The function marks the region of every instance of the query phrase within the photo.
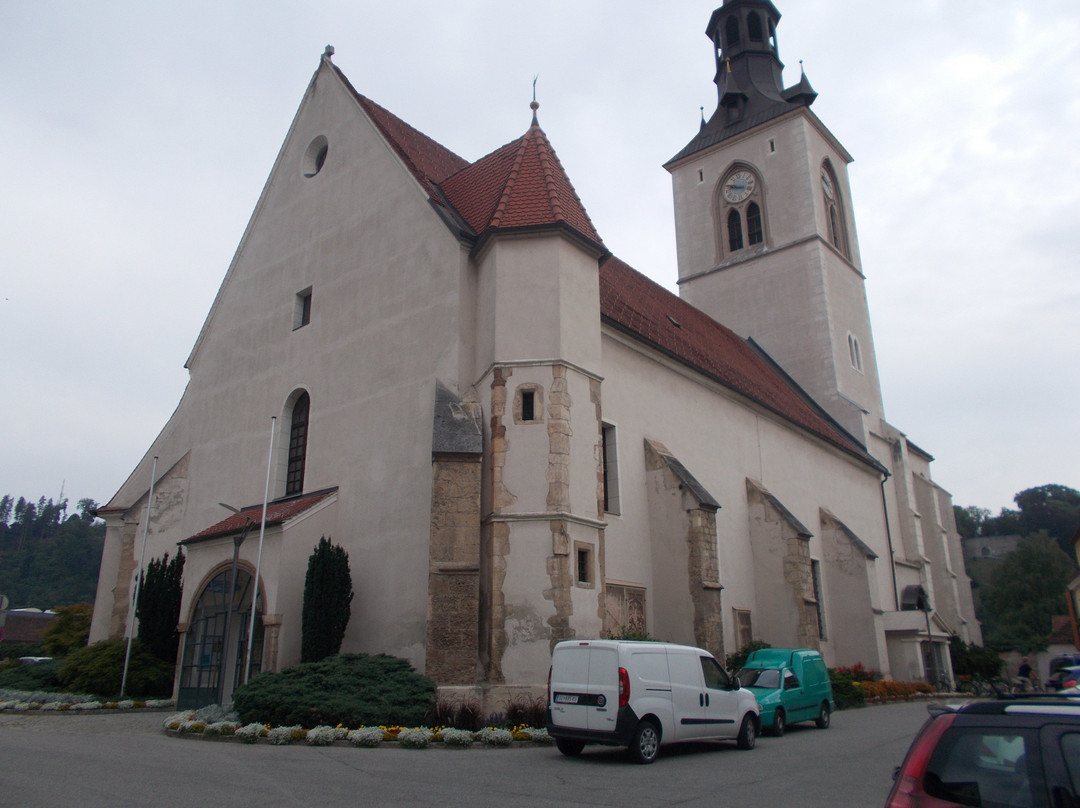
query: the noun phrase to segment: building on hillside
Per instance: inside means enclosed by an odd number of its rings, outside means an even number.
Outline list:
[[[983,559],[998,561],[1005,558],[1019,547],[1021,536],[1017,534],[1012,535],[978,536],[961,539],[963,554],[965,561]]]
[[[176,412],[101,515],[108,525],[91,640],[124,633],[145,524],[151,559],[182,545],[187,553],[176,694],[184,706],[229,698],[254,624],[253,669],[274,670],[298,662],[304,565],[321,536],[329,537],[349,553],[356,595],[343,650],[403,655],[443,687],[476,688],[494,703],[511,688],[543,688],[553,644],[563,639],[636,633],[703,646],[722,657],[753,640],[820,649],[830,665],[862,663],[899,679],[937,679],[949,673],[948,636],[980,641],[949,494],[931,480],[929,456],[884,419],[844,148],[810,109],[816,95],[806,78],[784,89],[775,32],[780,13],[766,0],[725,0],[706,27],[716,55],[717,110],[666,165],[673,177],[681,295],[672,294],[609,253],[535,115],[523,136],[470,163],[356,91],[326,52],[314,74],[186,366],[191,379]],[[270,480],[262,545],[262,498]]]

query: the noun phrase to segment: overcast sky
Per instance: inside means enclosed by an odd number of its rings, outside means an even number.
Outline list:
[[[325,44],[336,46],[335,62],[360,91],[468,160],[475,160],[528,129],[533,77],[538,75],[539,119],[608,248],[673,291],[676,269],[670,177],[663,168],[716,106],[712,50],[703,30],[719,0],[549,0],[543,3],[322,0],[177,2],[0,1],[0,494],[109,501],[176,407],[188,378],[184,365]],[[800,60],[819,97],[812,108],[856,159],[849,171],[887,418],[935,458],[933,476],[961,504],[1001,509],[1019,490],[1051,482],[1080,488],[1078,428],[1080,323],[1080,2],[1047,0],[1036,5],[970,0],[774,0],[783,14],[777,34],[788,86],[798,81]]]

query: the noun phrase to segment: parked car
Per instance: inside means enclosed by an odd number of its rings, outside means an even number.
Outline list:
[[[761,706],[761,726],[778,736],[783,735],[787,725],[798,722],[813,720],[820,729],[828,728],[835,705],[829,674],[821,655],[816,651],[808,649],[788,649],[768,648],[754,651],[736,675],[741,685],[752,692]]]
[[[1061,655],[1053,658],[1050,663],[1049,670],[1050,674],[1045,683],[1046,690],[1056,690],[1062,687],[1061,681],[1066,675],[1062,670],[1073,669],[1080,667],[1080,655]]]
[[[695,647],[664,643],[605,640],[572,640],[556,644],[549,673],[547,728],[563,755],[578,756],[586,744],[625,746],[636,763],[652,763],[661,745],[682,741],[714,739],[734,739],[741,750],[754,748],[760,729],[759,705],[750,691],[741,688],[708,651]]]
[[[1046,685],[1047,690],[1061,690],[1074,687],[1080,682],[1080,665],[1061,667],[1047,680]]]
[[[930,705],[930,717],[918,733],[897,773],[885,808],[910,808],[914,806],[1045,806],[1049,808],[1074,808],[1080,804],[1080,699],[1043,695],[1027,695],[977,700],[958,706]]]

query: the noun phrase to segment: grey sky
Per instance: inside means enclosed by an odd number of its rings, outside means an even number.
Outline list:
[[[552,0],[541,5],[467,0],[452,4],[426,2],[19,2],[0,0],[0,346],[3,399],[0,422],[0,492],[35,497],[111,498],[181,399],[186,360],[325,44],[336,46],[335,60],[357,89],[467,159],[474,160],[525,132],[535,74],[543,126],[604,241],[618,256],[673,290],[676,277],[670,178],[661,166],[687,142],[716,103],[711,47],[703,31],[718,1]],[[784,15],[777,32],[788,85],[798,80],[800,59],[819,96],[813,109],[853,155],[852,192],[888,419],[935,457],[934,478],[961,503],[999,509],[1020,489],[1051,482],[1080,487],[1080,444],[1074,411],[1080,396],[1080,275],[1075,244],[1080,226],[1080,3],[1050,0],[1036,6],[956,0],[868,3],[863,0],[773,0]]]

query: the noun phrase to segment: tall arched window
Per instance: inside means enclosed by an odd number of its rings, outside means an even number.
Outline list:
[[[747,206],[746,213],[747,237],[747,243],[752,246],[763,242],[763,232],[760,208],[756,202],[752,202]]]
[[[850,258],[843,205],[836,176],[830,161],[826,159],[822,164],[821,171],[821,183],[826,214],[826,223],[828,230],[828,241],[844,256]]]
[[[720,248],[721,257],[765,243],[765,224],[763,192],[755,172],[745,165],[734,165],[724,176],[719,186],[717,226],[724,234]]]
[[[310,403],[309,395],[305,392],[298,397],[293,406],[291,420],[288,449],[288,459],[285,496],[289,496],[302,493],[306,460],[306,450]]]
[[[732,16],[727,19],[725,26],[726,44],[729,48],[732,45],[736,44],[740,41],[739,26],[737,17]]]
[[[755,41],[759,42],[763,41],[763,30],[760,16],[755,12],[751,12],[748,16],[747,20],[748,26],[748,39],[753,42]]]
[[[740,215],[738,210],[731,210],[728,215],[727,219],[728,237],[728,249],[733,252],[743,248],[742,224]]]

